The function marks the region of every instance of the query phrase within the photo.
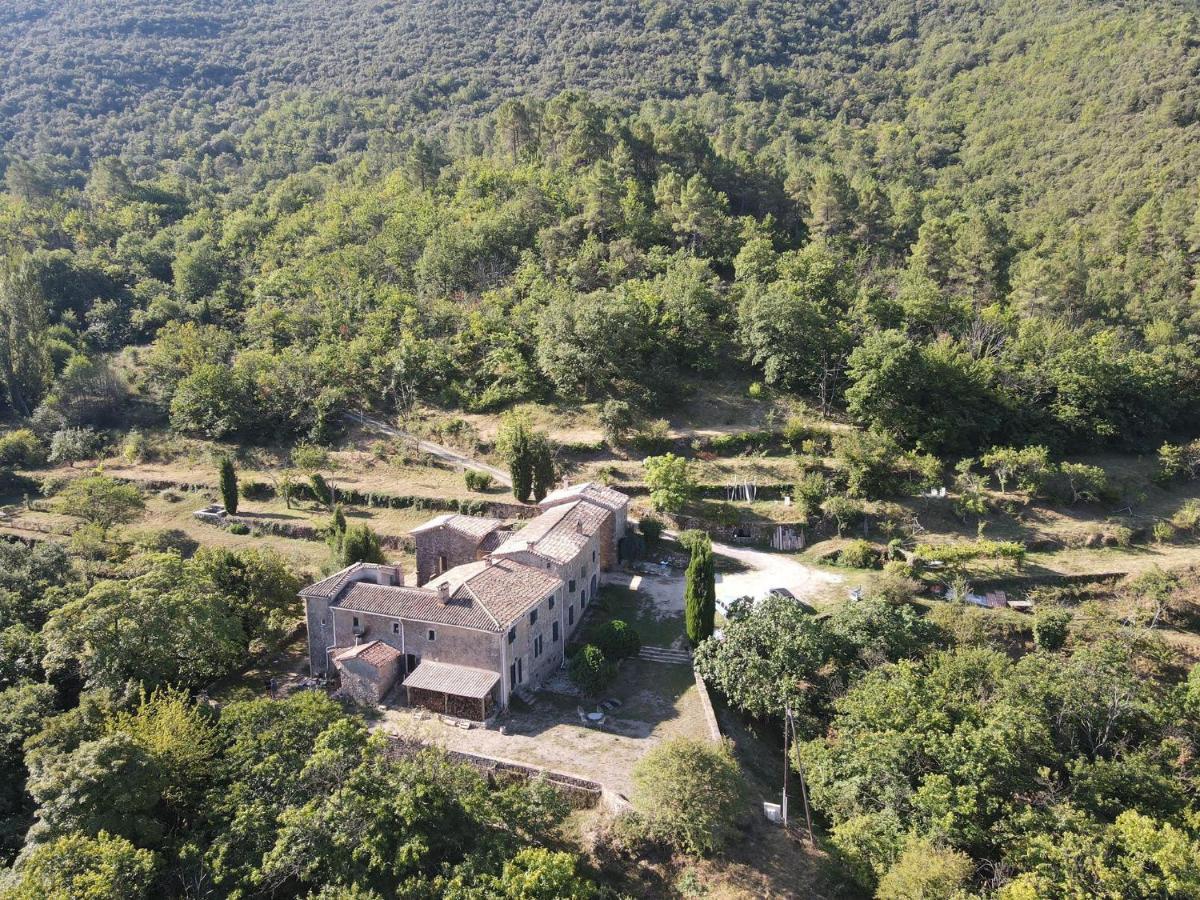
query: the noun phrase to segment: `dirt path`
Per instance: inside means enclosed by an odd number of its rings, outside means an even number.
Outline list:
[[[844,581],[842,576],[807,566],[787,556],[713,542],[713,549],[715,553],[735,560],[745,566],[745,571],[717,574],[716,581],[718,604],[722,606],[741,596],[761,597],[776,589],[786,589],[799,599],[813,600]]]
[[[498,483],[508,487],[513,486],[509,474],[500,468],[478,461],[442,445],[427,441],[411,433],[393,427],[383,422],[363,415],[357,412],[346,412],[345,417],[356,424],[380,433],[414,442],[418,450],[456,465],[483,472],[491,476]]]

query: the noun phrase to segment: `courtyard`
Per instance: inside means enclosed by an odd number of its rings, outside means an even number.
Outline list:
[[[534,694],[530,705],[515,699],[508,710],[486,727],[476,723],[469,729],[450,724],[438,717],[409,707],[390,706],[383,712],[376,728],[453,750],[544,768],[598,782],[629,797],[633,785],[632,770],[637,761],[655,744],[676,737],[702,737],[707,731],[698,690],[691,666],[654,662],[635,658],[622,661],[617,677],[600,698],[585,698],[566,692],[572,689],[562,675]],[[603,724],[584,724],[578,711],[596,712],[599,700],[620,700],[620,705],[605,712]]]

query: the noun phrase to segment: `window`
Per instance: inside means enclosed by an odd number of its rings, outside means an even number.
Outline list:
[[[436,640],[436,631],[433,629],[429,629],[427,635],[428,640],[432,642]]]
[[[393,635],[400,635],[400,623],[397,622],[392,624],[392,631]]]
[[[534,639],[533,652],[534,658],[540,657],[543,651],[543,638],[540,634]]]
[[[552,623],[552,640],[556,642],[560,639],[559,624],[557,621]]]
[[[359,617],[355,616],[353,618],[352,624],[354,628],[360,627]]]
[[[569,582],[568,589],[571,594],[575,593],[576,589],[576,580],[572,578]]]
[[[568,624],[573,625],[574,623],[574,609],[573,605],[568,607]]]
[[[512,627],[508,633],[507,641],[510,645],[514,643],[516,639],[516,628]]]
[[[556,603],[556,599],[555,595],[550,595],[548,602],[548,606],[550,610],[554,610]]]
[[[538,611],[539,610],[535,609],[530,612],[529,617],[529,621],[531,626],[537,623],[538,615]]]
[[[444,573],[447,569],[447,559],[445,555],[438,555],[437,568],[438,574]]]
[[[596,551],[594,548],[592,551],[592,561],[595,562],[596,560]]]
[[[582,590],[581,595],[581,609],[587,606],[587,592]]]

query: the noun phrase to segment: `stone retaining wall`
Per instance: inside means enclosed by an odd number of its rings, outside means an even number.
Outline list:
[[[718,743],[722,741],[722,736],[719,725],[706,684],[698,671],[693,669],[701,705],[708,732],[707,737],[711,740]]]

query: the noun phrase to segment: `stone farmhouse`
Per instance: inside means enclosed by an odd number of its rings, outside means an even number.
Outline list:
[[[481,720],[506,707],[514,690],[541,684],[563,665],[566,647],[608,572],[618,564],[627,527],[628,497],[608,487],[587,483],[558,489],[538,504],[541,512],[518,528],[490,518],[440,514],[412,531],[416,552],[416,585],[408,586],[398,566],[357,563],[300,591],[306,608],[310,671],[315,675],[339,677],[342,690],[362,703],[378,704],[399,682],[410,702],[442,713]]]

